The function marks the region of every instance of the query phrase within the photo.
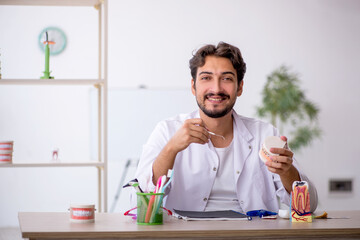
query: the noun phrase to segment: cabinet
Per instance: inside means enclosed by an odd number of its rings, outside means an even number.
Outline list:
[[[0,5],[27,6],[39,6],[60,7],[64,6],[71,7],[89,7],[94,9],[97,13],[98,19],[97,18],[98,26],[94,26],[95,29],[98,28],[98,76],[93,79],[79,79],[77,78],[57,79],[55,75],[55,79],[0,79],[0,87],[5,85],[18,86],[36,86],[51,87],[64,86],[71,87],[84,86],[95,87],[97,94],[97,105],[96,109],[97,125],[97,153],[96,162],[90,160],[78,162],[72,159],[59,162],[51,162],[31,163],[23,159],[20,164],[15,161],[11,164],[0,164],[0,168],[38,168],[49,167],[53,168],[62,167],[74,167],[78,168],[89,167],[93,167],[97,168],[98,190],[98,203],[97,210],[101,212],[107,211],[107,175],[108,171],[107,158],[107,93],[108,86],[107,75],[107,45],[108,25],[107,18],[108,4],[106,0],[1,0]],[[16,142],[13,144],[16,146]]]

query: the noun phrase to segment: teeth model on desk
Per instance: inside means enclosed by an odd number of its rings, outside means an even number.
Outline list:
[[[84,223],[90,223],[95,221],[95,205],[84,205],[72,204],[70,207],[70,220],[71,222]]]
[[[12,163],[13,145],[13,141],[0,141],[0,164]]]

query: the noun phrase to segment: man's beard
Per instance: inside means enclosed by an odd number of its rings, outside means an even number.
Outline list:
[[[235,102],[229,104],[225,109],[221,110],[210,110],[206,109],[205,104],[200,103],[196,97],[197,104],[199,107],[204,113],[206,115],[211,118],[220,118],[224,116],[230,112],[235,104]],[[230,99],[230,96],[227,95],[222,93],[218,93],[220,94],[217,94],[216,95],[220,96],[227,97]],[[204,101],[203,101],[204,103],[207,98],[208,97],[216,94],[214,94],[208,94],[204,96]]]

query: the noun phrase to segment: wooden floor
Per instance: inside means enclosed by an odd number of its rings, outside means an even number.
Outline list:
[[[0,240],[22,240],[21,233],[19,228],[14,227],[12,228],[0,228]]]

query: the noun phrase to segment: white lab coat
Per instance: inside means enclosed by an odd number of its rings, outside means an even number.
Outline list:
[[[267,136],[279,135],[278,130],[271,125],[258,120],[244,117],[239,115],[233,110],[234,124],[234,136],[233,140],[234,152],[234,185],[236,185],[236,193],[241,209],[245,212],[252,210],[256,210],[263,209],[278,212],[279,204],[276,195],[280,197],[281,202],[290,205],[290,196],[284,188],[278,174],[271,173],[260,159],[258,154],[262,143]],[[173,180],[165,192],[164,206],[169,209],[200,211],[204,210],[215,180],[216,174],[219,164],[219,160],[211,141],[205,145],[193,143],[189,147],[177,154],[173,168],[174,172]],[[152,163],[169,140],[182,125],[186,119],[199,118],[199,112],[195,111],[189,114],[181,114],[174,118],[168,119],[160,122],[152,133],[148,141],[144,146],[136,174],[138,180],[141,188],[146,191],[154,191],[155,187],[152,181]],[[300,173],[301,180],[308,181],[310,190],[311,210],[314,211],[317,205],[317,195],[315,187],[309,180],[300,170],[297,165],[296,160],[293,163]]]

